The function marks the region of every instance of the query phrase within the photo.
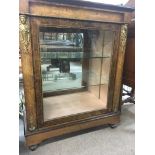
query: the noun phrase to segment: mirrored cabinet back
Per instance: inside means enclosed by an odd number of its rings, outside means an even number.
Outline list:
[[[23,77],[25,101],[24,122],[25,126],[25,137],[26,145],[33,151],[39,143],[46,139],[85,129],[107,124],[114,128],[120,121],[121,103],[120,105],[121,92],[122,71],[123,67],[127,33],[127,26],[128,20],[125,15],[134,9],[118,6],[82,1],[73,1],[69,0],[65,1],[47,0],[20,0],[19,30],[20,40],[20,49],[22,64]]]

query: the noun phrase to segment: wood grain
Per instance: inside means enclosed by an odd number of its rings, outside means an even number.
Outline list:
[[[29,46],[29,47],[25,53],[24,44],[23,44],[20,43],[21,57],[23,77],[24,87],[25,102],[26,108],[26,115],[27,125],[27,129],[31,131],[31,130],[35,130],[37,128],[36,115],[36,105],[35,94],[34,81],[33,64],[32,51],[31,42]],[[29,18],[26,17],[26,23],[29,28]]]
[[[30,13],[32,14],[36,14],[42,16],[55,17],[62,18],[86,20],[101,21],[105,21],[109,22],[109,18],[110,20],[110,22],[122,22],[124,17],[123,18],[123,14],[118,12],[100,11],[96,10],[92,10],[80,8],[74,8],[67,6],[66,7],[59,5],[55,6],[53,5],[43,4],[35,3],[31,3],[30,8]],[[78,14],[80,13],[81,15]]]
[[[89,121],[74,125],[65,127],[64,128],[60,128],[55,130],[48,130],[46,131],[42,130],[42,132],[33,134],[31,135],[26,135],[26,145],[29,146],[41,143],[42,141],[52,137],[54,137],[78,131],[85,129],[86,129],[102,125],[107,124],[116,124],[120,122],[120,119],[119,114],[115,114],[113,115],[108,117],[104,117],[99,119]]]
[[[121,103],[120,102],[121,97],[122,95],[121,96],[122,84],[122,80],[123,68],[124,62],[125,50],[126,46],[127,32],[127,25],[122,25],[120,31],[119,47],[119,49],[117,61],[117,67],[115,79],[114,97],[113,98],[113,109],[114,111],[118,111]]]

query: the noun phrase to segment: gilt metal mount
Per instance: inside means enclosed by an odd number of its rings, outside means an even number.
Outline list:
[[[26,15],[20,15],[19,18],[19,34],[20,48],[23,53],[28,53],[30,52],[29,47],[30,49],[30,30],[28,18]]]
[[[125,51],[127,36],[127,24],[123,25],[121,27],[120,42],[120,46],[121,52],[124,52]]]

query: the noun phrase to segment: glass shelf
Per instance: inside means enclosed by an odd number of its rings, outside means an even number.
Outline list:
[[[89,53],[91,52],[41,52],[41,59],[84,59],[99,58],[110,58],[110,56],[106,56],[102,55],[104,56],[97,54],[93,54],[96,52]],[[98,53],[100,53],[99,51]]]

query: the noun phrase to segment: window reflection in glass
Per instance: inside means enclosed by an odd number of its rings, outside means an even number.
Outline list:
[[[43,91],[51,91],[67,89],[72,88],[78,88],[82,87],[81,83],[82,79],[82,70],[81,59],[83,55],[83,33],[54,33],[40,32],[40,40],[41,60],[41,66],[43,85]]]

